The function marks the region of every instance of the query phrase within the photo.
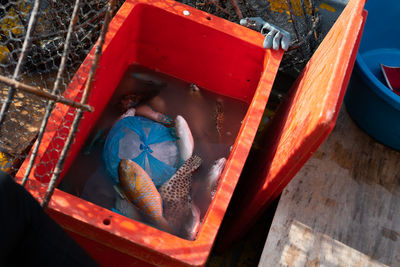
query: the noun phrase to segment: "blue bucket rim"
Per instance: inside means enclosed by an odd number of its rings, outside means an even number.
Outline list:
[[[400,111],[400,96],[395,93],[388,87],[384,84],[372,73],[370,69],[365,62],[363,57],[367,55],[376,54],[383,54],[381,53],[390,54],[398,54],[400,57],[400,50],[393,48],[382,48],[378,49],[370,50],[360,54],[360,51],[357,55],[356,60],[356,66],[360,69],[359,73],[367,82],[372,84],[372,90],[379,96],[384,100],[392,105],[396,109]]]

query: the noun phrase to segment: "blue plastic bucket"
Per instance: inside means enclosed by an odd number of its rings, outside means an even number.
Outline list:
[[[379,64],[394,66],[400,66],[400,27],[398,27],[398,23],[400,11],[400,6],[397,0],[386,1],[368,0],[366,7],[368,11],[368,15],[354,69],[344,101],[350,115],[360,127],[377,140],[382,143],[395,149],[400,150],[400,96],[391,91],[387,86]]]

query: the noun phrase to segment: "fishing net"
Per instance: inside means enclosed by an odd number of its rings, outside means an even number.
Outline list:
[[[176,172],[180,159],[178,148],[176,143],[176,139],[171,133],[169,129],[160,124],[145,118],[138,116],[129,116],[117,121],[109,133],[103,151],[103,158],[108,172],[116,183],[118,183],[118,168],[122,159],[129,159],[135,162],[145,170],[158,188],[163,184]]]

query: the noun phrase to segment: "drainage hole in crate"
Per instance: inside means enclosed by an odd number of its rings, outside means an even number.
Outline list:
[[[106,225],[110,225],[111,221],[109,218],[107,218],[103,220],[103,224]]]
[[[207,20],[211,20],[211,17],[209,16],[206,17]]]

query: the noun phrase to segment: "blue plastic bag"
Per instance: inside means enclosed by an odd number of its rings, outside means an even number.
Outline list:
[[[117,121],[109,133],[106,140],[103,151],[103,158],[107,170],[115,183],[119,184],[118,175],[118,168],[121,160],[126,158],[135,162],[143,168],[149,174],[157,188],[165,182],[176,172],[180,160],[179,151],[175,139],[166,127],[158,123],[140,116],[129,116]]]

